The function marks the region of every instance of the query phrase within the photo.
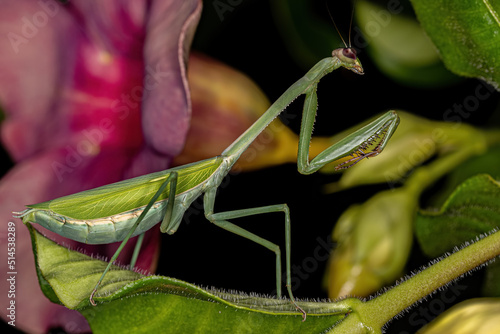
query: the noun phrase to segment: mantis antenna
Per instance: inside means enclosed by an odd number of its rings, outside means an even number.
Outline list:
[[[351,12],[351,16],[349,28],[349,33],[348,37],[349,45],[347,45],[340,32],[334,20],[329,7],[328,2],[325,2],[328,13],[333,24],[345,47],[346,48],[351,48],[351,36],[352,26],[354,11],[354,5]]]

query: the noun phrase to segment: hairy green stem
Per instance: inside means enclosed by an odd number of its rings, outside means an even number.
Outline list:
[[[496,232],[475,242],[464,248],[442,259],[438,262],[420,272],[386,292],[367,302],[359,304],[351,314],[335,329],[334,333],[381,333],[381,328],[395,316],[416,303],[428,295],[479,266],[500,255],[500,233]]]

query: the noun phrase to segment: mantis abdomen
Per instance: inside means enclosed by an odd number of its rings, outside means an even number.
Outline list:
[[[173,226],[177,226],[181,219],[186,209],[211,183],[213,177],[223,160],[220,156],[191,164],[186,168],[179,169],[175,168],[134,178],[34,205],[29,205],[27,209],[17,215],[25,222],[34,222],[64,237],[77,241],[89,244],[104,244],[123,240],[146,207],[149,200],[170,175],[174,172],[178,174],[178,179],[175,194],[174,215],[171,219]],[[170,189],[166,188],[146,213],[140,225],[135,229],[133,236],[140,235],[158,223],[165,216]],[[173,234],[176,229],[169,229],[167,233]]]
[[[105,243],[122,241],[130,230],[145,207],[145,206],[116,215],[89,220],[74,219],[70,217],[61,215],[51,210],[44,210],[29,208],[22,216],[23,221],[35,221],[40,225],[57,234],[76,241],[89,244],[105,244]],[[133,236],[143,233],[160,222],[165,214],[167,200],[163,200],[155,203],[134,233]]]

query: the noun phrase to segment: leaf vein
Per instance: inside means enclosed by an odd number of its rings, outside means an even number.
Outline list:
[[[489,0],[483,0],[483,2],[495,20],[498,26],[500,27],[500,19],[497,13],[494,9]]]

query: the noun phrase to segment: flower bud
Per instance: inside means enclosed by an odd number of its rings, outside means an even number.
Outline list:
[[[402,272],[411,248],[412,238],[412,224],[414,217],[416,205],[416,199],[412,192],[403,188],[378,193],[363,204],[351,206],[339,219],[333,233],[333,239],[338,242],[338,248],[333,251],[330,260],[328,271],[328,289],[329,297],[334,299],[345,296],[366,296],[375,292],[385,285],[392,282],[400,276]]]
[[[454,306],[439,316],[429,324],[417,332],[419,334],[439,334],[443,333],[452,334],[474,334],[478,333],[485,334],[493,334],[500,333],[500,298],[479,298],[467,300]]]

